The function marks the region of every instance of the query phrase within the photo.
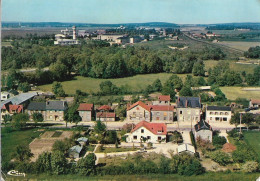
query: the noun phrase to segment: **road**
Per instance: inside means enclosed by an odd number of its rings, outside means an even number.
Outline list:
[[[29,68],[27,69],[20,69],[20,72],[24,72],[22,73],[29,72],[34,72],[38,69],[36,68]],[[45,71],[48,71],[49,69],[49,67],[46,67],[41,70]]]

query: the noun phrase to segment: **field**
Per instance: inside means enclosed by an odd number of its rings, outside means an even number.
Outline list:
[[[250,64],[239,64],[234,61],[230,60],[231,61],[226,60],[229,62],[229,66],[231,70],[237,71],[240,72],[245,71],[247,73],[253,73],[254,68],[258,65]],[[204,61],[206,71],[207,70],[210,68],[212,68],[217,65],[219,61],[213,60],[208,60]]]
[[[259,177],[259,173],[248,174],[242,173],[222,173],[219,172],[215,173],[207,173],[202,175],[196,176],[182,176],[175,174],[166,175],[160,174],[138,175],[120,175],[114,176],[110,175],[96,176],[91,176],[69,175],[56,175],[58,176],[52,175],[43,174],[41,175],[28,175],[26,176],[27,180],[50,181],[81,181],[85,180],[94,181],[105,181],[103,180],[112,181],[123,181],[121,180],[128,181],[151,181],[149,180],[156,181],[162,180],[164,181],[168,181],[172,180],[177,181],[191,181],[189,180],[198,181],[209,181],[207,180],[216,181],[233,181],[237,180],[242,181],[254,181]],[[15,178],[18,180],[24,180],[24,178],[18,179],[20,178]],[[8,180],[6,181],[10,180],[12,179],[6,179]]]
[[[59,131],[61,132],[55,131],[47,131],[43,134],[42,134],[40,138],[37,138],[32,141],[29,146],[31,150],[34,155],[32,159],[31,160],[35,162],[39,155],[45,151],[51,151],[52,147],[53,144],[58,140],[62,140],[66,138],[69,138],[72,134],[72,132],[70,131]]]
[[[218,44],[220,44],[228,46],[234,48],[241,50],[246,51],[251,47],[260,46],[260,42],[255,42],[239,41],[222,41],[217,43]]]
[[[260,147],[260,132],[256,132],[250,131],[252,132],[243,132],[243,133],[245,137],[245,141],[246,141],[248,145],[250,145],[253,149],[258,155],[258,159],[260,162],[260,151],[259,153]]]
[[[143,89],[148,85],[151,84],[158,78],[161,80],[162,84],[173,74],[169,73],[160,73],[156,74],[148,74],[138,75],[131,77],[122,78],[114,79],[97,79],[86,77],[79,76],[75,77],[75,80],[66,81],[62,82],[63,87],[66,93],[69,94],[75,94],[75,91],[78,89],[84,92],[95,92],[99,91],[99,84],[104,81],[109,80],[114,84],[118,86],[125,85],[129,85],[132,89],[134,91],[139,91]],[[39,86],[39,89],[45,91],[51,91],[52,87],[52,84],[47,84],[49,85],[45,85]],[[187,74],[179,74],[178,76],[182,78],[184,80]]]
[[[40,131],[36,131],[39,129],[29,129],[21,131],[14,131],[10,132],[10,127],[3,127],[2,130],[1,138],[2,142],[1,149],[2,147],[2,154],[3,162],[8,162],[12,159],[12,155],[14,151],[14,148],[19,145],[29,145],[29,144],[33,139],[38,137],[42,132]]]
[[[231,100],[235,100],[237,98],[241,98],[252,99],[250,98],[260,99],[260,92],[257,88],[257,90],[242,90],[246,88],[247,87],[222,87],[219,89],[221,89],[224,94],[225,94],[227,98]]]

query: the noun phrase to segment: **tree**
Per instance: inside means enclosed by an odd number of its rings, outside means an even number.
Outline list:
[[[66,173],[67,163],[67,159],[65,157],[64,153],[63,153],[60,151],[56,151],[51,154],[51,163],[52,173],[58,175]]]
[[[180,90],[179,95],[182,96],[192,96],[193,94],[191,88],[191,86],[190,88],[187,84],[186,86],[182,86],[184,87]]]
[[[236,112],[231,118],[230,123],[235,125],[236,127],[237,129],[237,127],[240,123],[240,113]]]
[[[67,153],[69,148],[70,148],[70,145],[64,141],[58,140],[56,141],[55,141],[52,147],[52,151],[55,152],[59,151],[65,154]]]
[[[247,127],[247,131],[249,127],[254,121],[254,118],[252,114],[248,113],[244,114],[243,114],[242,118],[242,122],[244,125],[245,123]]]
[[[217,147],[222,148],[222,147],[227,141],[225,137],[216,135],[214,137],[213,135],[213,140],[212,141],[214,146]]]
[[[97,121],[96,122],[94,127],[94,131],[99,134],[104,133],[106,130],[106,125],[99,120]]]
[[[220,151],[216,151],[211,153],[210,154],[210,158],[221,165],[224,166],[232,162],[231,157],[226,153]]]
[[[192,71],[193,75],[196,76],[205,76],[205,68],[204,70],[205,66],[203,61],[197,61],[194,65]]]
[[[90,153],[85,157],[80,159],[77,163],[76,168],[76,172],[81,175],[87,176],[90,175],[90,174],[95,172],[95,165],[96,157],[94,153]]]
[[[206,85],[206,81],[205,80],[203,77],[199,77],[197,81],[198,86],[205,86]]]
[[[65,97],[65,91],[64,91],[62,86],[60,82],[54,82],[52,86],[52,90],[56,96],[61,97]]]
[[[15,146],[14,152],[12,156],[14,157],[14,159],[20,162],[23,162],[31,160],[29,159],[34,155],[31,152],[30,148],[29,150],[29,145],[20,145],[16,147]]]
[[[40,173],[50,173],[52,171],[51,164],[51,153],[49,152],[42,152],[44,153],[40,154],[36,161],[36,171]]]
[[[162,90],[162,85],[160,79],[156,79],[153,83],[152,86],[154,91],[157,92],[163,91]]]
[[[20,83],[18,86],[18,90],[25,92],[27,92],[31,90],[31,88],[29,84],[30,83],[25,82],[24,83]]]
[[[32,115],[33,120],[35,123],[35,124],[39,122],[43,122],[44,119],[42,114],[38,112],[34,112]]]
[[[26,126],[26,122],[30,121],[29,120],[29,115],[26,113],[18,113],[20,114],[16,114],[12,116],[12,119],[11,123],[13,128],[18,129],[24,128]]]
[[[77,110],[78,106],[79,105],[75,102],[70,108],[65,111],[65,114],[64,118],[66,122],[66,126],[67,128],[67,123],[70,122],[75,123],[77,125],[81,120],[82,122],[82,119]]]
[[[7,123],[12,121],[12,116],[8,114],[6,114],[5,116],[4,114],[3,121],[6,126]]]

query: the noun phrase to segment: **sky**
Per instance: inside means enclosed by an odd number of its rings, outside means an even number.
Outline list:
[[[113,23],[132,23],[155,22],[165,22],[181,24],[208,24],[219,23],[242,22],[260,22],[260,0],[2,0],[2,21],[29,22],[60,22],[95,23],[102,23],[106,24]]]

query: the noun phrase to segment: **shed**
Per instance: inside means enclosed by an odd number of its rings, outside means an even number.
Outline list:
[[[74,158],[79,158],[80,157],[80,153],[81,153],[83,147],[78,145],[76,145],[72,147],[69,149],[69,157]]]
[[[79,145],[83,146],[85,143],[85,146],[88,142],[88,138],[84,137],[81,137],[76,140],[81,144]]]
[[[181,152],[186,152],[190,154],[195,154],[195,149],[192,145],[188,144],[182,144],[177,146],[179,147],[177,148],[178,150],[178,154],[183,153]]]

